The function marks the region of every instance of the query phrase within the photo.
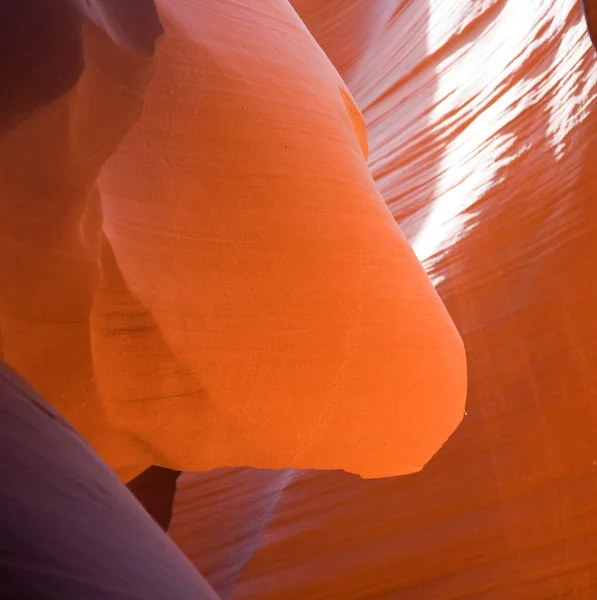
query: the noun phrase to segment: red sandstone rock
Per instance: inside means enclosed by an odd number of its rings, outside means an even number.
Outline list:
[[[60,173],[78,174],[63,201],[58,242],[36,237],[56,211],[11,213],[0,264],[4,293],[28,318],[2,317],[3,351],[78,425],[126,480],[153,462],[184,469],[230,464],[326,466],[326,461],[370,475],[388,458],[341,445],[355,437],[350,427],[331,428],[325,452],[287,461],[289,448],[310,428],[308,404],[284,416],[277,405],[285,393],[312,400],[341,344],[332,333],[352,331],[350,304],[331,303],[329,290],[371,295],[369,325],[397,318],[394,288],[373,285],[354,265],[374,265],[377,276],[391,271],[393,253],[359,255],[364,264],[339,258],[356,240],[372,248],[398,234],[386,219],[383,236],[366,227],[375,194],[363,165],[366,152],[376,186],[427,270],[464,339],[469,360],[470,392],[465,422],[421,474],[369,482],[344,473],[224,469],[181,477],[170,534],[225,598],[515,599],[591,598],[597,594],[595,483],[595,288],[592,271],[597,253],[594,230],[597,66],[578,3],[481,1],[294,0],[294,7],[343,78],[338,77],[284,2],[163,2],[159,5],[166,31],[154,80],[155,59],[136,57],[91,27],[87,44],[90,59],[75,92],[34,117],[2,148],[3,189],[16,198],[40,179],[60,190]],[[363,370],[356,382],[389,392],[405,379],[387,374],[401,351],[371,335],[368,354],[337,367],[341,382]],[[11,179],[10,147],[49,149],[57,131],[40,126],[65,113],[77,144],[48,156],[26,155],[32,178]],[[431,442],[421,456],[429,457],[454,426],[463,395],[454,392],[440,429],[427,422]],[[256,439],[242,438],[247,419],[221,429],[236,407],[262,406],[254,416]],[[299,359],[324,339],[327,350],[309,368]],[[354,415],[359,386],[344,388],[347,415]],[[393,465],[407,470],[412,438]],[[83,243],[62,234],[74,223],[81,225]],[[308,297],[302,284],[316,264],[318,275]],[[81,195],[99,176],[103,194]],[[307,326],[300,331],[288,324],[292,310]],[[429,308],[442,312],[419,278]],[[422,384],[436,385],[431,370],[418,375]],[[413,437],[421,413],[408,411]],[[355,430],[379,432],[361,417]],[[296,227],[315,247],[287,234]],[[103,234],[99,236],[99,206],[106,208]],[[75,314],[78,326],[66,327],[64,315]],[[365,119],[369,143],[352,97]],[[302,207],[317,213],[317,219],[303,216]],[[377,328],[390,341],[392,329]]]
[[[149,44],[161,30],[150,10],[145,33],[126,36],[136,15],[109,1],[86,11],[105,32],[88,23],[82,37],[86,65],[75,87],[37,110],[5,135],[0,144],[1,182],[10,201],[2,206],[0,265],[3,286],[0,307],[4,358],[68,417],[125,481],[152,465],[198,471],[221,466],[341,468],[367,477],[403,474],[422,469],[463,417],[466,379],[463,345],[444,307],[378,193],[366,165],[367,144],[363,120],[345,84],[291,7],[286,2],[220,3],[169,0],[158,4],[165,31],[156,59]]]
[[[342,473],[281,473],[261,492],[263,475],[248,471],[182,476],[170,532],[200,568],[209,569],[210,580],[236,600],[310,598],[546,600],[550,598],[592,598],[597,595],[597,548],[595,408],[597,333],[593,315],[597,292],[593,270],[597,257],[594,159],[597,154],[596,61],[577,2],[558,2],[322,2],[298,0],[293,4],[344,78],[367,122],[371,171],[382,194],[434,281],[464,340],[469,364],[467,415],[453,437],[420,474],[388,480],[367,482]],[[233,540],[216,555],[201,544],[202,535]],[[253,548],[249,559],[230,548]],[[250,522],[260,523],[259,535],[252,534]],[[238,486],[243,492],[234,500],[229,491]],[[234,583],[225,580],[234,570]]]

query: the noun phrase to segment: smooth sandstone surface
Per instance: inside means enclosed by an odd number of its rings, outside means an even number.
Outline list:
[[[151,43],[162,31],[148,2],[137,32],[133,26],[140,4],[124,5],[106,1],[79,11],[70,27],[85,63],[74,88],[49,99],[7,131],[0,143],[1,181],[9,202],[2,203],[0,269],[3,284],[0,305],[3,358],[55,405],[126,481],[153,464],[185,471],[235,466],[343,469],[370,478],[419,471],[463,419],[467,369],[462,341],[442,303],[377,190],[368,169],[366,133],[362,117],[342,79],[289,4],[283,0],[247,3],[168,0],[157,4],[165,32],[155,54]],[[92,20],[76,29],[83,16]]]
[[[2,543],[0,566],[0,597],[9,600],[169,600],[216,600],[218,596],[169,538],[151,519],[110,469],[104,464],[75,430],[19,377],[0,360],[0,536]]]
[[[420,474],[381,481],[364,481],[343,473],[224,470],[206,474],[184,474],[180,479],[170,533],[225,597],[238,599],[279,598],[545,600],[555,598],[590,599],[597,595],[597,514],[595,504],[597,457],[595,397],[597,348],[594,313],[597,291],[593,271],[597,256],[594,159],[597,154],[596,59],[578,3],[492,1],[370,2],[295,0],[294,7],[343,76],[365,119],[369,134],[369,164],[377,186],[426,267],[465,341],[469,375],[467,414],[455,434]],[[223,540],[217,552],[212,539]]]
[[[97,382],[109,418],[149,444],[157,464],[187,471],[229,466],[340,468],[369,477],[394,475],[420,470],[464,416],[465,366],[462,345],[448,315],[378,193],[366,165],[363,120],[343,82],[287,2],[189,2],[170,0],[157,3],[166,33],[160,44],[160,63],[147,92],[143,114],[107,162],[100,176],[106,246],[121,280],[100,285],[91,319]]]
[[[2,3],[2,42],[6,47],[0,72],[3,82],[0,148],[0,177],[4,199],[0,204],[0,351],[4,359],[33,385],[76,426],[102,455],[106,455],[105,445],[120,457],[121,468],[133,475],[151,462],[151,456],[132,434],[110,424],[97,389],[91,342],[90,314],[102,270],[100,252],[101,204],[96,181],[103,163],[141,113],[146,86],[154,71],[156,57],[146,45],[137,53],[111,39],[111,25],[123,36],[131,19],[122,5],[111,6],[109,1],[84,3],[86,8],[111,19],[106,27],[100,29],[67,3],[49,4],[43,0]],[[145,39],[155,39],[160,30],[152,19],[156,12],[152,1],[141,0],[134,5],[147,8],[149,27],[139,18],[134,30]]]
[[[254,132],[269,123],[260,102],[272,96],[296,108],[285,115],[295,123],[320,124],[325,133],[344,122],[338,156],[345,161],[348,143],[357,164],[368,147],[369,167],[378,188],[436,286],[464,340],[469,363],[469,395],[464,423],[420,474],[366,482],[356,476],[334,472],[219,469],[203,474],[182,474],[176,498],[170,534],[224,598],[461,599],[593,598],[597,593],[594,158],[596,64],[579,3],[510,0],[295,0],[293,6],[341,75],[351,95],[340,91],[345,113],[336,108],[338,90],[346,89],[308,61],[289,24],[296,23],[286,4],[271,2],[259,12],[249,3],[164,2],[158,6],[167,32],[162,42],[171,84],[150,58],[117,70],[127,85],[110,87],[113,103],[99,102],[95,87],[87,87],[88,106],[100,111],[99,122],[111,124],[109,116],[126,115],[120,128],[94,126],[93,113],[80,121],[107,150],[94,154],[95,142],[77,156],[93,154],[98,165],[114,150],[146,102],[146,112],[100,177],[107,225],[93,261],[101,271],[90,320],[94,352],[79,372],[71,339],[49,334],[46,344],[15,343],[43,330],[30,317],[27,325],[3,314],[1,343],[56,403],[73,373],[81,372],[78,397],[89,398],[89,414],[73,400],[62,402],[88,437],[127,479],[155,461],[166,442],[135,415],[135,407],[115,411],[109,400],[149,390],[159,380],[159,394],[145,395],[143,407],[180,404],[176,394],[194,388],[184,381],[197,375],[192,358],[180,349],[199,348],[197,323],[214,322],[209,344],[215,337],[234,339],[221,327],[223,310],[209,305],[207,316],[190,306],[191,284],[177,279],[175,257],[190,255],[186,270],[196,277],[206,263],[200,261],[197,233],[203,225],[186,193],[197,187],[197,197],[215,196],[231,215],[235,207],[220,200],[252,177],[255,192],[263,192],[272,163],[278,176],[269,178],[282,188],[291,169],[281,151],[282,132],[262,138]],[[136,181],[126,179],[125,164],[146,187],[154,181],[170,189],[183,215],[172,214],[158,202],[153,207],[164,227],[185,223],[170,250],[160,246],[160,231],[156,224],[140,230],[152,211],[134,197]],[[292,93],[265,87],[268,78],[295,76],[298,62],[321,97],[316,120],[303,96],[296,101],[302,78],[292,85]],[[60,306],[48,285],[64,269],[44,266],[13,306],[41,297],[44,310]],[[171,494],[172,474],[158,475],[155,497],[148,498],[144,473],[135,492],[161,513]],[[202,234],[221,248],[234,241],[240,255],[247,241],[214,234],[222,226],[208,201],[200,203],[211,229]],[[86,75],[99,77],[112,71],[124,57],[101,61],[107,40],[95,34],[98,67]],[[180,452],[193,425],[166,423],[173,438],[166,452]],[[97,234],[98,194],[84,203],[83,231]],[[326,159],[330,136],[316,136],[308,147],[320,160]],[[172,118],[146,138],[151,110]],[[235,121],[235,146],[225,117],[251,108],[251,118]],[[148,289],[149,273],[160,271],[171,288]],[[257,73],[249,70],[251,51],[267,46],[268,52],[253,64],[268,65]],[[156,140],[170,152],[163,154],[179,176],[166,177]],[[324,177],[299,184],[319,198],[319,185]],[[206,174],[203,161],[220,148],[217,164]],[[368,131],[367,145],[351,96],[361,111]],[[308,139],[306,127],[288,133],[288,139]],[[312,152],[299,158],[317,176]],[[37,264],[41,253],[18,264],[21,270]],[[251,306],[244,295],[239,315],[250,315]],[[84,384],[101,390],[82,396]],[[211,101],[219,92],[221,116]],[[212,269],[231,266],[221,257]],[[343,228],[351,214],[337,214]],[[210,106],[209,120],[198,110]]]

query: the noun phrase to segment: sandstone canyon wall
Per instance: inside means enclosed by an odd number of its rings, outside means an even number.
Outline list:
[[[107,600],[142,600],[164,598],[180,600],[216,600],[218,596],[169,538],[164,534],[110,470],[72,427],[5,364],[0,364],[0,527],[2,543],[0,567],[0,597],[9,600]]]
[[[282,470],[220,469],[180,476],[169,533],[222,598],[512,599],[591,598],[597,593],[595,482],[595,291],[591,270],[597,250],[593,227],[596,61],[578,2],[491,0],[333,0],[159,1],[156,6],[165,32],[153,53],[161,28],[151,2],[130,3],[142,13],[107,1],[58,4],[69,8],[52,16],[53,35],[39,36],[49,18],[16,20],[45,41],[47,85],[28,85],[25,77],[3,103],[0,175],[6,200],[0,204],[1,355],[64,414],[126,482],[152,464],[186,471],[245,466]],[[417,472],[437,452],[421,473],[368,481],[337,469],[371,478]],[[27,70],[17,61],[9,64],[5,80]],[[465,356],[457,330],[465,343],[469,382],[465,415]],[[157,485],[172,490],[171,478]]]
[[[369,483],[343,473],[225,471],[181,477],[171,533],[212,581],[229,598],[513,599],[592,598],[597,594],[595,391],[595,283],[592,274],[596,259],[594,158],[597,154],[595,99],[596,62],[578,2],[486,2],[368,2],[297,0],[292,3],[341,74],[363,114],[368,129],[369,163],[376,184],[436,285],[466,344],[469,376],[467,415],[455,434],[421,474]],[[207,551],[207,540],[221,535],[227,541],[218,554]],[[243,490],[236,498],[228,490]]]
[[[76,40],[86,63],[77,84],[12,127],[3,138],[3,181],[8,197],[21,199],[2,205],[2,329],[4,358],[67,416],[125,481],[152,464],[186,470],[236,466],[344,469],[370,478],[419,471],[463,419],[466,382],[464,349],[449,315],[380,196],[367,168],[365,124],[344,83],[288,2],[192,3],[175,0],[157,4],[166,33],[159,43],[159,55],[132,50],[119,39],[131,19],[105,4],[92,13],[105,32],[89,21]],[[109,25],[118,16],[122,21],[112,34]]]

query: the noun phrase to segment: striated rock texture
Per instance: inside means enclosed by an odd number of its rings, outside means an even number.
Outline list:
[[[72,22],[55,17],[75,41],[66,54],[81,53],[64,82],[64,94],[52,89],[37,108],[12,125],[0,142],[0,180],[6,200],[0,210],[0,321],[3,357],[67,417],[125,481],[152,465],[187,471],[232,466],[344,469],[371,478],[419,471],[454,430],[464,415],[466,368],[462,341],[437,294],[379,194],[367,167],[367,141],[362,117],[342,79],[287,1],[225,2],[166,0],[157,4],[165,31],[156,54],[152,43],[161,30],[152,2],[105,2],[76,12],[77,3],[60,5]]]
[[[294,0],[292,9],[285,0],[161,0],[157,6],[165,32],[156,57],[146,43],[160,33],[154,11],[146,5],[145,33],[125,35],[132,14],[108,2],[68,17],[92,19],[79,43],[86,56],[71,69],[35,106],[12,102],[0,142],[0,179],[7,202],[0,203],[0,325],[3,355],[69,417],[126,481],[153,464],[187,471],[222,466],[342,468],[368,477],[417,471],[442,444],[464,415],[464,357],[459,337],[389,213],[393,215],[427,271],[465,342],[470,391],[464,422],[421,473],[369,482],[340,471],[222,469],[180,476],[169,533],[223,598],[235,600],[297,598],[542,600],[597,597],[597,456],[595,283],[591,273],[597,254],[594,222],[597,64],[579,2],[572,0]],[[176,473],[153,468],[130,483],[133,490],[166,528]],[[585,2],[587,19],[594,24],[594,3]]]
[[[170,532],[226,599],[287,598],[537,600],[597,597],[597,457],[595,393],[597,386],[597,323],[593,317],[597,288],[593,272],[597,260],[595,159],[597,155],[596,62],[579,4],[573,0],[554,1],[339,1],[295,0],[295,8],[342,75],[363,114],[369,134],[369,162],[376,184],[428,271],[464,339],[469,366],[469,391],[465,421],[426,469],[414,476],[367,482],[343,473],[222,471],[181,476]]]
[[[0,209],[0,354],[76,425],[104,456],[103,444],[120,453],[126,468],[136,474],[137,465],[151,460],[130,433],[111,425],[96,388],[91,341],[90,314],[100,279],[100,248],[101,210],[99,192],[96,181],[103,164],[141,112],[146,86],[152,75],[157,57],[152,52],[157,35],[162,31],[153,2],[145,0],[125,4],[109,2],[51,3],[41,0],[11,1],[1,3],[3,57],[0,73],[3,84],[0,138],[0,180],[3,188]],[[122,44],[132,19],[136,22],[130,44]],[[87,10],[103,28],[86,19]],[[145,18],[140,18],[134,7],[144,9]],[[138,53],[130,50],[139,45]]]

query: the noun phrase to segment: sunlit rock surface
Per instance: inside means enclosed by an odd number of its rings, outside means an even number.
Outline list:
[[[394,2],[382,0],[369,2],[298,0],[293,5],[340,72],[364,116],[369,134],[369,162],[376,184],[429,273],[463,337],[467,353],[469,380],[467,415],[453,437],[420,474],[390,480],[365,482],[343,473],[222,471],[201,475],[183,475],[179,482],[171,533],[227,598],[452,599],[470,598],[503,599],[591,598],[597,591],[597,514],[594,501],[597,463],[595,396],[597,348],[594,309],[597,299],[594,266],[597,259],[595,158],[597,154],[596,61],[577,2]],[[217,556],[209,539],[226,539]]]
[[[67,56],[78,50],[85,65],[73,88],[50,98],[10,127],[0,142],[0,175],[5,195],[0,223],[1,322],[4,358],[79,429],[124,481],[153,464],[186,471],[231,466],[343,469],[367,477],[394,476],[421,470],[463,419],[467,371],[462,341],[448,313],[377,190],[368,169],[365,125],[345,83],[287,2],[220,3],[168,0],[157,4],[165,31],[156,54],[147,39],[160,33],[149,8],[111,3],[92,5],[87,12],[104,30],[89,22],[79,27],[80,13],[64,10],[73,22],[57,21],[74,40]],[[150,24],[127,38],[137,10]]]
[[[65,12],[60,23],[90,17],[82,36],[49,37],[46,63],[57,65],[56,56],[73,58],[35,103],[7,102],[0,144],[0,176],[6,200],[0,204],[0,327],[4,359],[22,373],[84,434],[124,481],[154,464],[187,471],[225,466],[342,468],[369,477],[417,472],[464,421],[420,474],[369,481],[338,471],[222,469],[180,476],[169,533],[223,598],[517,599],[590,598],[597,594],[596,411],[595,241],[596,61],[579,4],[575,1],[297,0],[263,0],[251,2],[161,0],[157,7],[165,30],[156,55],[151,51],[160,27],[148,2],[143,20],[107,2],[84,13]],[[173,478],[165,475],[134,490],[155,513],[167,513]],[[421,260],[450,318],[390,216],[390,212]],[[465,415],[465,357],[452,320],[465,344],[469,381]],[[146,23],[127,37],[128,22]]]

